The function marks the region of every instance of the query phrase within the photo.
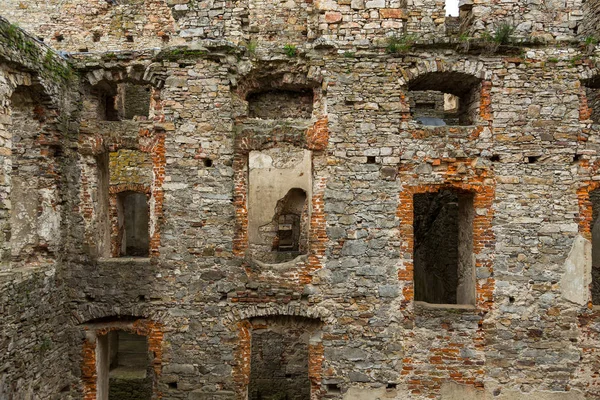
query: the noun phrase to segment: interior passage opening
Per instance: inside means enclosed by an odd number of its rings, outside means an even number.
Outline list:
[[[111,121],[130,120],[143,120],[148,118],[150,113],[151,89],[151,85],[142,85],[130,83],[114,83],[102,82],[95,86],[93,92],[98,100],[97,118],[101,120]]]
[[[310,151],[294,148],[290,146],[279,146],[272,149],[250,152],[248,163],[249,172],[248,187],[248,254],[255,260],[265,263],[285,263],[309,252],[309,243],[311,211],[311,183],[312,155]]]
[[[97,400],[148,400],[152,398],[153,376],[151,360],[146,337],[120,330],[116,330],[97,337],[96,361],[97,373]]]
[[[431,193],[414,194],[414,290],[415,300],[438,304],[475,304],[475,281],[473,263],[473,196],[469,193],[464,193],[449,189],[444,189]]]
[[[591,288],[592,304],[596,305],[600,305],[600,217],[600,188],[590,192],[590,200],[592,204],[592,219],[593,223],[592,228],[592,283]]]
[[[252,322],[251,369],[248,396],[249,400],[310,400],[311,384],[309,377],[309,341],[313,331],[318,325],[306,318],[288,317],[274,317],[263,319],[256,318]]]
[[[149,235],[149,209],[147,197],[144,193],[128,191],[117,194],[117,207],[119,219],[119,236],[121,240],[121,256],[130,256],[147,257],[149,254],[149,246],[150,242]]]

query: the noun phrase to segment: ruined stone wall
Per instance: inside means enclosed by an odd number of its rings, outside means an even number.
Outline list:
[[[600,21],[600,2],[593,0],[583,2],[582,9],[583,18],[582,19],[579,27],[578,32],[582,37],[597,38],[598,34],[598,24]]]
[[[504,25],[514,27],[514,35],[522,38],[535,39],[542,41],[564,40],[575,39],[582,33],[578,27],[589,13],[585,13],[585,2],[576,0],[574,1],[549,1],[538,4],[532,4],[520,1],[503,4],[494,4],[490,1],[479,2],[465,1],[465,3],[472,5],[469,27],[468,31],[478,36],[485,31],[494,33]]]
[[[137,53],[76,55],[71,60],[79,72],[79,90],[72,91],[80,109],[60,141],[66,154],[60,173],[63,182],[60,257],[40,270],[46,281],[30,279],[22,286],[14,275],[2,293],[3,327],[37,334],[29,340],[7,345],[8,380],[23,378],[23,384],[9,390],[22,398],[39,383],[40,398],[65,397],[94,399],[98,393],[96,338],[114,329],[148,336],[155,396],[167,399],[246,399],[253,372],[255,321],[278,319],[277,331],[298,328],[288,320],[309,320],[314,329],[305,345],[289,354],[306,357],[310,399],[371,399],[375,396],[400,399],[594,399],[600,395],[597,375],[599,348],[598,314],[590,300],[593,209],[589,193],[598,188],[598,131],[591,118],[595,102],[586,100],[581,84],[598,74],[593,58],[572,45],[489,50],[421,43],[397,53],[386,52],[384,35],[402,28],[405,19],[411,31],[432,39],[444,30],[437,3],[407,16],[402,12],[419,6],[391,1],[316,2],[312,5],[286,2],[307,11],[306,41],[324,39],[306,47],[303,28],[252,51],[235,43],[277,31],[260,27],[242,3],[182,1],[172,5],[184,38],[233,40]],[[472,242],[458,249],[472,254],[473,298],[459,305],[424,303],[415,298],[415,196],[449,189],[472,197]],[[257,153],[279,156],[284,162],[297,152],[312,158],[294,175],[304,183],[310,204],[307,254],[289,262],[262,263],[250,252],[253,208],[278,202],[269,192],[252,203],[251,156]],[[107,214],[111,208],[111,182],[143,190],[150,206],[150,257],[125,259],[108,250],[115,240]],[[447,93],[473,87],[467,102],[475,117],[471,126],[424,127],[410,118],[409,88],[417,86],[428,88],[428,80]],[[153,86],[148,121],[99,121],[94,90],[125,83]],[[290,99],[286,95],[265,98],[266,119],[252,118],[248,94],[291,90],[313,92],[312,112],[287,120],[294,107],[286,107],[281,119],[268,99]],[[541,18],[533,29],[555,36],[565,30],[564,10],[571,5],[555,6],[555,19]],[[38,332],[49,332],[54,348],[26,369],[20,361],[34,359]],[[9,103],[3,100],[0,137],[8,138]],[[295,13],[284,9],[268,18],[278,27]],[[501,14],[495,6],[480,28],[487,29]],[[0,83],[30,79],[2,72]],[[29,70],[35,63],[25,55],[18,69]],[[57,358],[57,367],[50,376],[44,366]],[[24,320],[12,300],[33,317]],[[15,45],[10,55],[32,54]],[[0,86],[7,99],[14,84]],[[282,51],[286,40],[298,51]],[[51,51],[49,61],[65,66]],[[48,90],[51,98],[60,97],[58,88]],[[57,83],[66,69],[57,68]]]
[[[3,350],[0,354],[0,361],[3,366],[0,381],[0,397],[9,399],[42,398],[67,398],[72,386],[77,384],[78,369],[70,359],[72,339],[64,328],[71,324],[66,313],[62,289],[54,271],[39,270],[10,274],[4,272],[0,278],[0,346]]]
[[[125,149],[120,149],[117,151],[109,153],[109,162],[108,166],[109,176],[109,186],[130,185],[132,186],[137,185],[144,187],[149,187],[152,180],[152,163],[149,154],[140,151]]]
[[[578,398],[580,390],[592,399],[595,392],[584,385],[594,378],[579,378],[576,371],[594,369],[593,321],[585,325],[586,337],[580,348],[580,315],[588,316],[585,301],[572,304],[565,279],[566,263],[578,233],[578,182],[592,178],[576,168],[569,169],[579,144],[592,151],[596,139],[580,142],[579,90],[576,79],[551,80],[539,73],[545,67],[534,60],[553,56],[552,50],[532,50],[532,58],[514,59],[499,55],[488,60],[472,54],[446,54],[444,71],[467,72],[481,80],[478,126],[425,128],[406,118],[406,81],[440,69],[434,58],[412,67],[413,58],[382,55],[380,60],[322,52],[312,57],[277,61],[277,68],[288,68],[295,73],[314,66],[323,68],[313,79],[321,80],[328,121],[318,146],[311,135],[320,128],[261,122],[260,130],[250,121],[233,121],[239,89],[251,72],[236,77],[232,87],[228,65],[200,55],[196,59],[156,66],[159,75],[168,70],[160,95],[161,110],[150,137],[164,129],[164,158],[152,157],[164,171],[164,213],[160,229],[160,247],[152,260],[100,260],[94,265],[72,265],[70,284],[81,320],[127,314],[160,320],[165,326],[161,377],[157,384],[164,397],[243,398],[251,373],[251,332],[243,321],[262,315],[302,315],[323,320],[320,341],[309,348],[309,371],[313,396],[343,398],[360,393],[367,399],[380,386],[393,398],[447,398],[457,392],[480,397],[528,398],[554,391],[564,399]],[[310,250],[305,262],[280,265],[259,265],[243,258],[248,244],[247,228],[248,158],[250,151],[275,148],[280,143],[313,150]],[[412,204],[415,193],[434,192],[444,186],[474,193],[473,250],[477,281],[475,307],[449,309],[413,304],[412,256]],[[545,73],[564,77],[564,68],[574,68],[570,73],[585,75],[583,65],[572,67],[566,57]],[[276,68],[267,61],[247,61],[256,70]],[[516,82],[536,83],[515,91]],[[569,171],[569,175],[556,179],[555,171]],[[548,102],[560,103],[561,107],[547,107]],[[325,218],[325,235],[319,230]],[[136,141],[144,140],[140,129]]]
[[[113,51],[125,49],[134,49],[160,47],[169,44],[175,33],[175,27],[172,15],[164,0],[120,0],[116,1],[96,0],[74,0],[64,1],[54,0],[38,2],[8,0],[3,3],[2,16],[30,32],[34,36],[55,49],[75,52],[98,51]]]
[[[447,18],[444,1],[358,0],[345,2],[326,0],[312,2],[296,1],[267,2],[256,0],[217,1],[201,2],[194,0],[99,0],[87,1],[77,0],[28,3],[16,0],[8,0],[3,15],[12,22],[16,22],[55,48],[72,52],[129,50],[161,47],[200,40],[237,43],[253,49],[259,46],[283,47],[288,46],[300,47],[313,42],[319,45],[335,43],[352,46],[352,51],[374,45],[385,46],[388,36],[395,36],[408,41],[431,41],[447,43],[461,34],[493,42],[495,33],[504,26],[513,28],[512,37],[531,42],[562,41],[597,36],[595,24],[598,6],[592,1],[556,1],[533,4],[521,1],[500,5],[487,0],[482,2],[463,1],[460,18]]]
[[[28,35],[0,18],[0,163],[2,171],[0,181],[0,223],[2,230],[0,241],[1,257],[0,276],[0,362],[3,366],[0,381],[0,397],[9,399],[40,398],[67,398],[78,374],[71,360],[72,338],[64,328],[73,322],[69,320],[63,287],[63,272],[58,261],[65,238],[60,227],[65,222],[63,204],[63,156],[66,152],[65,135],[76,95],[71,98],[66,93],[73,93],[72,71],[66,62],[50,49],[36,42]]]

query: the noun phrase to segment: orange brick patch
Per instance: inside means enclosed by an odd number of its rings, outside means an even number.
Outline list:
[[[387,18],[396,19],[407,19],[408,17],[404,11],[403,9],[395,8],[388,8],[386,9],[381,9],[379,12],[381,18],[384,18],[389,19]]]

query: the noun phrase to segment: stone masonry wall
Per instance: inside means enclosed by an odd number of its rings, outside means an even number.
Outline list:
[[[597,36],[595,24],[598,6],[594,1],[555,1],[533,4],[522,1],[500,4],[487,0],[475,3],[468,1],[464,2],[469,11],[464,11],[456,29],[456,19],[446,17],[445,4],[441,1],[362,0],[346,1],[320,0],[313,3],[300,1],[266,2],[255,0],[217,1],[199,2],[195,0],[145,0],[111,1],[99,0],[87,1],[77,0],[28,3],[16,0],[8,0],[3,14],[55,48],[73,52],[130,50],[143,48],[162,47],[199,40],[210,42],[231,42],[251,47],[269,46],[282,48],[286,45],[301,47],[314,43],[318,45],[335,43],[352,47],[353,51],[375,45],[385,46],[387,37],[394,36],[413,41],[455,43],[460,34],[488,40],[504,25],[514,28],[513,37],[528,42],[546,42],[580,40]]]
[[[38,43],[25,33],[0,18],[0,202],[1,249],[0,288],[0,398],[15,399],[38,398],[68,398],[71,388],[77,385],[78,370],[71,362],[72,338],[64,328],[70,324],[63,288],[63,271],[57,266],[64,237],[60,229],[64,214],[61,205],[64,144],[63,140],[67,130],[64,126],[73,107],[72,100],[66,93],[72,93],[71,68],[54,51]]]
[[[0,379],[0,397],[10,399],[45,398],[67,399],[72,386],[76,385],[79,371],[70,358],[72,338],[64,328],[70,324],[65,308],[62,288],[54,270],[2,273],[0,287],[0,340],[2,371]]]
[[[3,259],[0,293],[0,395],[16,398],[97,398],[96,337],[118,328],[145,335],[152,353],[154,398],[200,400],[246,400],[253,375],[257,321],[277,321],[277,330],[298,338],[294,321],[310,321],[311,333],[304,338],[309,399],[543,399],[566,400],[594,399],[600,396],[598,365],[600,334],[598,309],[590,295],[594,190],[600,186],[599,131],[593,120],[595,101],[588,101],[582,83],[593,82],[598,73],[593,49],[569,41],[580,17],[578,3],[526,5],[520,3],[474,4],[474,33],[487,31],[509,13],[520,26],[517,33],[561,40],[558,46],[535,43],[501,47],[457,46],[446,36],[441,4],[387,1],[316,1],[312,4],[284,3],[307,11],[307,33],[276,36],[252,49],[251,33],[277,32],[270,26],[251,31],[259,10],[248,11],[246,2],[167,1],[187,46],[72,55],[68,61],[0,19],[0,164],[5,175],[12,173],[11,96],[16,87],[40,88],[56,111],[57,141],[36,167],[57,158],[55,179],[60,183],[60,235],[54,256],[40,263],[38,258]],[[255,152],[275,153],[291,148],[312,158],[298,174],[307,183],[310,205],[307,254],[287,263],[262,263],[249,252],[251,214],[250,201],[249,157]],[[470,252],[473,299],[457,305],[415,302],[415,197],[443,190],[469,194],[472,232],[458,235],[459,251]],[[150,255],[143,258],[121,258],[107,250],[107,214],[112,203],[111,181],[146,193],[150,209]],[[409,88],[430,88],[427,82],[440,86],[443,92],[465,95],[465,85],[472,89],[467,103],[474,116],[471,126],[426,127],[411,119]],[[99,121],[94,89],[130,83],[152,86],[148,120]],[[314,92],[312,113],[301,119],[256,119],[248,112],[248,94],[291,89]],[[3,255],[10,251],[11,180],[0,180],[0,216],[4,234]],[[417,33],[420,40],[397,52],[386,49],[387,35]],[[11,2],[10,13],[27,24],[30,15]],[[263,20],[280,22],[281,14]],[[165,21],[159,17],[151,31]]]
[[[78,52],[105,50],[114,51],[124,49],[133,49],[159,47],[165,44],[169,44],[175,33],[174,21],[170,10],[163,0],[131,0],[125,1],[87,0],[49,1],[37,2],[6,0],[3,4],[2,16],[23,28],[55,49]]]

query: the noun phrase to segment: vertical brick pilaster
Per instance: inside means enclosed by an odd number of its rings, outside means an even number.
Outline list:
[[[96,400],[97,384],[96,357],[96,341],[90,341],[86,339],[83,345],[83,358],[82,371],[83,393],[83,400]]]
[[[234,175],[234,192],[233,201],[235,212],[236,227],[235,228],[235,235],[233,241],[233,254],[242,258],[248,246],[248,213],[247,206],[248,184],[248,157],[246,152],[240,152],[235,154],[233,163]]]
[[[163,212],[164,196],[164,191],[163,187],[165,176],[166,159],[165,148],[165,135],[161,133],[157,135],[157,139],[154,146],[151,151],[152,162],[153,166],[153,181],[150,189],[153,201],[153,210],[151,210],[150,227],[150,255],[154,258],[158,258],[160,251],[160,229],[164,216]]]
[[[308,262],[305,269],[299,274],[300,283],[307,284],[312,281],[312,273],[322,267],[321,259],[325,256],[326,247],[328,239],[326,231],[326,220],[324,208],[324,193],[326,185],[326,178],[320,178],[313,184],[312,205],[312,209],[309,236],[309,251]]]
[[[308,368],[309,378],[311,385],[311,400],[319,400],[322,396],[322,368],[324,357],[324,347],[322,343],[318,343],[316,344],[309,344],[308,349]]]
[[[480,117],[483,121],[487,121],[492,122],[492,106],[491,93],[492,85],[491,81],[483,81],[481,85],[480,100]]]
[[[579,89],[579,117],[580,121],[585,121],[590,119],[593,111],[589,106],[586,90],[585,86],[581,85]]]
[[[247,396],[248,386],[250,378],[251,358],[251,325],[248,319],[237,323],[238,335],[238,339],[237,348],[235,352],[235,363],[233,373],[233,378],[235,386],[236,396],[236,400],[246,400]]]

